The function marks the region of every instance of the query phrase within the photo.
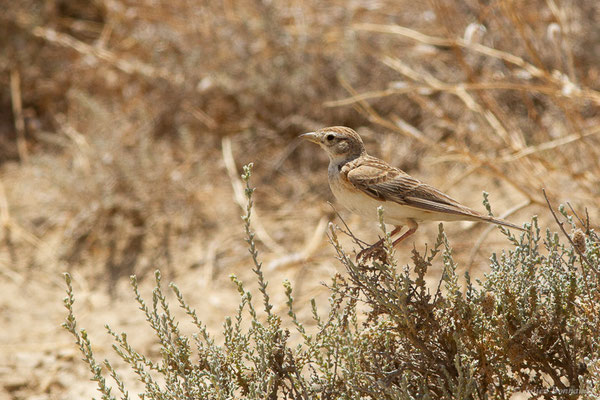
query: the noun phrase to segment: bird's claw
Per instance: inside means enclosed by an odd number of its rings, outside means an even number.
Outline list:
[[[357,254],[356,259],[357,262],[364,261],[368,261],[369,259],[378,260],[383,262],[387,262],[387,255],[383,246],[384,245],[378,244],[373,245],[362,250]]]

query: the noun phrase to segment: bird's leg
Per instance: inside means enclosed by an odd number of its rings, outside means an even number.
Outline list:
[[[363,258],[367,259],[372,258],[382,252],[383,248],[383,245],[385,238],[382,238],[374,244],[362,250],[356,257],[357,261]],[[403,226],[395,226],[394,230],[390,234],[390,238],[400,232]],[[402,235],[403,238],[406,234]]]
[[[418,225],[414,220],[408,220],[408,225],[409,229],[401,236],[393,242],[393,247],[394,247],[407,238],[416,232]]]

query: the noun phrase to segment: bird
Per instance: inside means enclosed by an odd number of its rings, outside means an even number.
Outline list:
[[[329,155],[328,179],[331,190],[338,202],[350,211],[363,217],[378,219],[378,207],[383,206],[385,222],[395,225],[390,237],[396,236],[405,226],[409,229],[392,243],[393,248],[417,231],[419,223],[427,221],[475,221],[491,223],[523,231],[527,230],[505,220],[480,213],[463,205],[444,193],[377,158],[367,154],[363,140],[357,132],[350,128],[342,126],[333,126],[302,134],[301,138],[319,145]],[[382,250],[383,238],[376,243],[360,252],[356,259],[372,257]]]

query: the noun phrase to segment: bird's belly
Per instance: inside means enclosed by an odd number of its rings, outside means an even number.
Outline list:
[[[350,211],[359,215],[372,219],[378,219],[377,208],[381,203],[359,192],[336,190],[332,186],[332,191],[340,204]]]
[[[378,220],[378,215],[377,208],[382,205],[384,209],[384,219],[387,223],[400,225],[405,224],[407,219],[415,219],[415,210],[397,203],[381,201],[374,198],[356,189],[346,187],[343,183],[336,179],[330,179],[330,186],[333,193],[339,203],[350,211],[363,217],[373,220]]]

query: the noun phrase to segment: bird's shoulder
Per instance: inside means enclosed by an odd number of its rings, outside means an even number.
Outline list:
[[[340,171],[341,178],[355,188],[364,192],[370,196],[382,201],[392,200],[402,202],[399,196],[395,195],[408,191],[422,183],[417,180],[403,171],[390,165],[382,160],[368,155],[364,155],[343,165]]]
[[[340,172],[350,180],[351,179],[357,182],[364,182],[377,183],[396,178],[400,176],[405,176],[410,178],[410,176],[403,171],[390,165],[382,160],[368,155],[364,155],[343,165]]]

